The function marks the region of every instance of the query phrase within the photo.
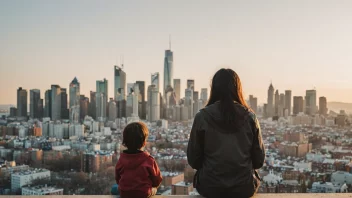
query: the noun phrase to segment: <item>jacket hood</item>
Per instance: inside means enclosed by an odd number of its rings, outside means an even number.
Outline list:
[[[134,169],[138,167],[142,164],[149,158],[150,158],[150,154],[146,152],[141,152],[139,153],[133,154],[121,153],[120,156],[121,163],[124,164],[124,167],[130,169]]]

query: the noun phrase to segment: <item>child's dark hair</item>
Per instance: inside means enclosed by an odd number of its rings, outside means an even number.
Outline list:
[[[148,130],[147,126],[144,123],[140,122],[133,122],[135,123],[131,123],[126,126],[123,132],[123,140],[122,144],[130,150],[137,150],[141,149],[144,145],[149,133]]]

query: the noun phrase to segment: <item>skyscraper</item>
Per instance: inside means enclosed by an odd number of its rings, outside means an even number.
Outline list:
[[[147,112],[147,116],[149,121],[155,121],[160,120],[160,98],[161,98],[158,90],[155,84],[148,86],[148,96],[147,105],[148,109]]]
[[[42,107],[40,95],[40,90],[38,89],[33,89],[31,90],[30,91],[30,116],[32,119],[37,118],[41,118],[42,115],[40,115],[42,111]]]
[[[130,92],[128,92],[126,103],[126,117],[131,117],[133,112],[133,98],[134,100],[133,94],[133,88],[131,88],[132,91]]]
[[[293,114],[296,115],[299,113],[304,111],[303,106],[304,106],[303,97],[301,96],[294,96],[293,99]]]
[[[187,89],[192,89],[194,92],[195,88],[195,81],[192,79],[188,79],[187,82]]]
[[[69,103],[69,109],[70,119],[71,123],[78,123],[80,118],[81,118],[80,113],[80,84],[77,79],[76,76],[72,81],[69,86],[69,98],[70,96]]]
[[[158,90],[160,90],[160,81],[159,72],[155,72],[157,73],[152,73],[151,76],[151,85],[155,85]]]
[[[208,98],[208,93],[207,88],[202,88],[201,90],[201,94],[200,98],[203,102],[203,106],[205,106],[206,102],[207,104]]]
[[[92,117],[94,119],[96,119],[96,92],[90,91],[90,101],[88,111],[88,115]]]
[[[51,119],[54,120],[60,120],[61,118],[61,89],[59,85],[51,85]]]
[[[199,106],[200,108],[199,103],[199,92],[197,91],[193,91],[193,117],[195,117],[195,116],[198,112],[200,110]]]
[[[85,117],[86,116],[88,115],[89,105],[89,98],[87,97],[84,96],[86,95],[80,95],[80,120],[83,120]]]
[[[193,97],[193,90],[190,88],[189,88],[185,90],[185,104],[184,104],[188,109],[188,119],[192,119],[193,117],[193,102],[194,104]]]
[[[79,119],[81,118],[80,113],[81,113],[80,108],[80,85],[76,77],[71,81],[69,91],[70,89],[70,106],[69,110],[70,118],[71,123],[78,123]]]
[[[117,115],[116,102],[112,99],[114,98],[110,98],[109,105],[109,116],[108,118],[110,118],[107,120],[111,121],[115,121],[116,117],[117,119]]]
[[[100,81],[101,80],[97,80],[96,83],[96,93],[102,93],[106,96],[104,97],[108,97],[108,82],[104,77],[104,79]]]
[[[180,97],[181,91],[181,80],[179,79],[174,79],[174,89],[176,100],[176,104],[178,104],[180,100],[181,96]]]
[[[65,88],[61,88],[61,119],[69,119],[69,115],[68,102],[67,89]]]
[[[45,94],[45,103],[44,116],[46,117],[50,117],[51,119],[52,113],[51,109],[52,107],[52,103],[51,105],[52,99],[51,100],[52,93],[51,95],[51,91],[50,89],[46,91]]]
[[[327,115],[328,110],[327,105],[327,101],[326,97],[320,97],[319,100],[319,114],[321,115],[325,115],[323,116]]]
[[[126,100],[126,74],[123,70],[123,65],[120,66],[122,67],[116,66],[114,66],[114,96],[115,101],[119,101]],[[129,93],[129,90],[128,91]]]
[[[116,66],[114,68],[115,73],[114,78],[114,86],[115,84],[114,90],[115,98],[117,105],[117,117],[119,118],[126,117],[126,99],[127,95],[126,94],[126,89],[128,94],[130,91],[126,86],[126,74],[123,70],[123,64],[120,66],[122,67]]]
[[[108,87],[108,82],[105,78],[101,81],[96,81],[96,119],[103,119],[103,120],[107,117],[106,113],[107,107]]]
[[[106,98],[105,94],[101,92],[96,92],[96,114],[97,120],[99,120],[104,121],[106,117],[106,109],[107,111],[106,104],[107,106]]]
[[[166,96],[167,91],[168,93],[169,87],[172,88],[173,88],[173,53],[170,49],[165,51],[164,66],[164,85],[163,92]]]
[[[277,89],[275,92],[275,99],[274,103],[275,109],[275,115],[278,116],[279,114],[279,108],[280,100],[279,102],[280,98],[279,92]]]
[[[22,117],[27,117],[27,104],[28,99],[27,90],[23,89],[21,88],[23,87],[19,87],[17,91],[17,116]]]
[[[254,112],[257,112],[257,104],[258,106],[257,98],[252,95],[250,95],[249,98],[249,104],[251,108]]]
[[[306,108],[305,110],[307,115],[315,115],[317,113],[316,106],[317,108],[316,101],[316,90],[306,90],[305,103],[306,101]]]
[[[288,111],[288,115],[291,115],[292,101],[292,91],[290,90],[285,90],[285,109],[289,110]]]
[[[136,82],[136,84],[134,84],[133,91],[134,91],[133,96],[133,101],[132,110],[133,108],[132,113],[132,117],[137,117],[139,116],[138,112],[139,102],[139,97],[140,93],[139,86]]]
[[[278,112],[280,117],[284,116],[285,112],[284,114],[285,110],[285,94],[283,93],[281,93],[279,97],[279,101]]]
[[[136,81],[136,85],[137,84],[139,89],[138,104],[138,114],[141,119],[146,119],[146,108],[145,91],[145,81]]]
[[[268,117],[272,117],[274,114],[274,88],[272,84],[272,82],[269,87],[268,92],[267,104],[265,112],[266,112],[266,116]]]

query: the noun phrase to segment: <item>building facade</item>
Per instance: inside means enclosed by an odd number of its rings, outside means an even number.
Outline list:
[[[155,72],[157,73],[152,73],[151,76],[151,85],[155,85],[158,90],[160,90],[160,79],[159,72]]]
[[[304,103],[303,98],[302,96],[294,96],[293,99],[293,113],[294,115],[298,115],[299,113],[304,112],[303,105],[304,107]]]
[[[54,120],[60,120],[61,118],[61,89],[59,85],[51,85],[51,119]]]
[[[327,105],[327,101],[326,97],[320,97],[319,100],[319,114],[321,115],[325,115],[323,116],[327,115],[328,110]]]
[[[19,87],[17,91],[17,116],[20,117],[27,117],[28,96],[27,91],[27,90],[21,88],[23,87]]]
[[[105,78],[101,81],[96,81],[96,119],[105,119],[107,115],[106,110],[107,110],[107,106],[108,88],[108,82]]]
[[[139,91],[138,98],[138,116],[142,119],[146,119],[146,103],[145,92],[146,90],[145,81],[136,81],[136,83],[138,86]]]
[[[163,93],[167,93],[167,91],[169,88],[169,87],[173,88],[174,87],[173,84],[173,53],[170,49],[165,51],[164,64],[164,76]]]
[[[288,111],[288,115],[291,115],[292,103],[292,91],[290,90],[285,90],[285,109],[289,110]]]
[[[69,86],[69,114],[70,122],[73,123],[78,123],[81,118],[80,113],[80,84],[77,79],[76,76],[71,82]]]
[[[180,93],[181,95],[181,79],[174,79],[174,89],[176,101],[177,105],[178,104],[181,98]]]
[[[52,109],[51,111],[52,106],[51,101],[52,103],[51,95],[52,97],[51,90],[47,90],[45,93],[45,102],[44,113],[44,117],[50,117],[51,119],[52,113]]]
[[[272,117],[274,114],[274,88],[272,84],[273,83],[271,83],[268,90],[267,104],[266,106],[265,113],[266,117]]]
[[[68,104],[68,100],[67,89],[65,88],[61,88],[61,119],[65,119],[65,120],[69,119],[69,113]]]
[[[90,91],[90,101],[88,111],[88,115],[92,117],[94,119],[96,119],[96,92],[92,91]]]
[[[317,106],[316,102],[317,100],[316,95],[317,97],[316,90],[306,90],[305,103],[305,113],[308,115],[315,115],[317,112]]]
[[[28,170],[15,173],[11,175],[11,188],[12,192],[15,192],[21,189],[23,186],[31,184],[32,182],[33,181],[37,179],[50,179],[50,171],[45,169],[36,169],[32,170]]]
[[[87,97],[84,96],[86,95],[80,95],[80,120],[84,120],[82,119],[86,118],[84,117],[88,115],[89,107],[90,103],[89,105],[89,98]]]
[[[158,90],[156,86],[155,85],[152,85],[148,86],[148,97],[147,104],[148,102],[147,108],[148,106],[147,112],[147,116],[149,121],[155,121],[160,120],[160,95]]]
[[[42,101],[40,97],[40,90],[38,89],[34,89],[30,90],[30,116],[32,119],[37,118],[37,119],[42,118],[43,106]]]

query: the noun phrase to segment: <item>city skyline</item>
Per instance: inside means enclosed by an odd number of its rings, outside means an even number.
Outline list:
[[[347,1],[336,4],[327,1],[289,2],[283,4],[278,1],[271,0],[267,2],[255,2],[228,1],[221,4],[207,1],[188,3],[186,7],[183,3],[171,2],[167,5],[161,2],[149,3],[141,1],[138,6],[125,2],[113,2],[98,6],[94,2],[74,3],[68,8],[64,2],[49,3],[44,1],[26,2],[15,1],[1,2],[0,10],[3,15],[0,20],[0,24],[3,28],[0,34],[0,90],[2,94],[0,104],[16,104],[16,88],[21,87],[28,90],[33,89],[41,89],[41,99],[53,83],[68,89],[70,81],[76,76],[80,80],[81,86],[80,93],[88,96],[90,91],[94,91],[95,81],[105,78],[110,82],[108,93],[114,93],[112,65],[120,64],[119,57],[123,54],[127,82],[146,81],[146,88],[150,83],[150,73],[158,72],[163,75],[164,51],[169,48],[169,35],[172,34],[172,48],[174,59],[174,79],[181,79],[181,97],[184,97],[185,81],[194,78],[198,92],[202,88],[209,88],[210,80],[215,71],[221,67],[228,67],[237,71],[242,80],[246,98],[250,95],[257,96],[259,105],[265,103],[266,99],[267,86],[272,78],[277,90],[292,90],[292,96],[305,96],[305,91],[316,87],[318,96],[325,96],[329,101],[352,102],[352,80],[348,77],[352,70],[352,59],[348,54],[352,45],[349,36],[352,32],[350,10],[352,3]],[[163,87],[163,79],[160,79],[160,87]],[[179,16],[181,9],[184,14]]]

